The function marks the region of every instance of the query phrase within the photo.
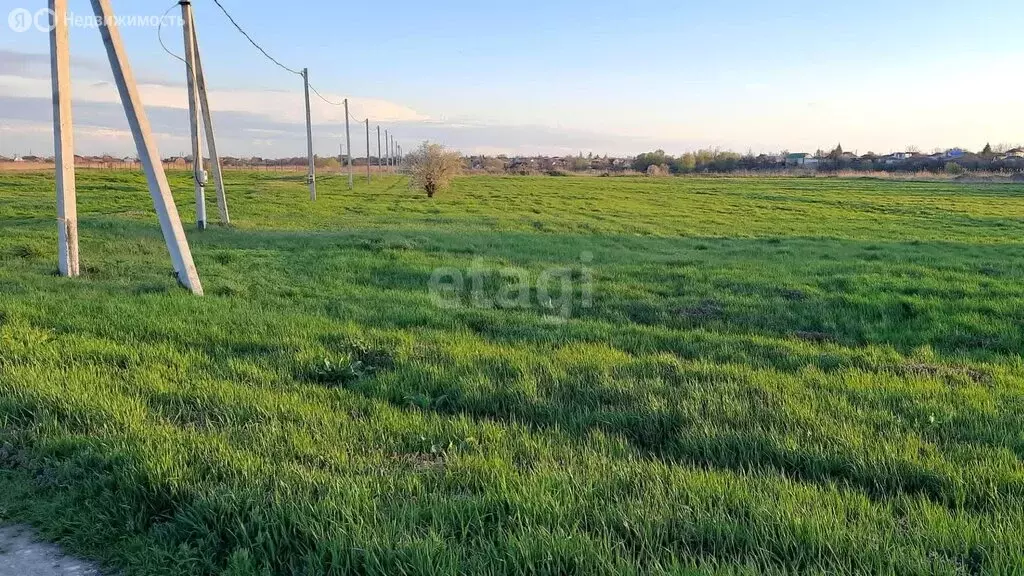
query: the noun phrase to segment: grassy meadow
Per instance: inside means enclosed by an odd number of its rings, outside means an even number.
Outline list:
[[[66,548],[128,575],[271,574],[1011,574],[1024,567],[1024,186],[827,179],[465,177],[434,200],[409,190],[403,178],[389,175],[349,191],[343,176],[320,177],[318,202],[311,203],[301,174],[227,173],[233,225],[196,232],[189,173],[170,174],[207,296],[198,299],[177,287],[142,175],[128,172],[80,171],[78,183],[83,278],[57,278],[52,175],[0,172],[0,522],[27,522]],[[443,303],[428,289],[438,269],[462,271],[464,281],[446,283]],[[512,304],[501,298],[517,281],[531,287]]]

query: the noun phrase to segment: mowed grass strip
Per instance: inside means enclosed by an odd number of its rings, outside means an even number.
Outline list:
[[[319,202],[310,204],[301,175],[228,173],[233,226],[194,233],[189,174],[171,175],[207,296],[195,299],[176,286],[141,174],[83,170],[79,176],[83,279],[56,278],[52,178],[38,174],[0,174],[0,519],[29,522],[67,547],[129,574],[299,574],[1014,573],[1024,570],[1024,369],[1020,357],[1024,319],[1024,187],[826,179],[461,178],[450,192],[429,201],[396,176],[348,189],[344,177],[322,177]],[[490,306],[478,306],[467,281],[456,308],[439,307],[427,288],[437,268],[479,270]],[[573,303],[567,320],[534,286],[539,275],[562,268],[576,284],[553,299]],[[493,296],[508,286],[500,270],[516,270],[534,283],[524,306],[501,306]],[[592,305],[584,307],[581,281],[593,277]]]

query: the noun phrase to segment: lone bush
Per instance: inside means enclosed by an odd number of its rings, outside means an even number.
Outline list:
[[[668,176],[670,173],[670,168],[666,165],[655,165],[653,164],[647,167],[646,172],[647,176],[653,177],[657,177]]]
[[[453,178],[460,172],[462,165],[461,155],[455,151],[448,150],[441,144],[425,142],[408,157],[412,185],[421,188],[432,198],[438,191],[442,191],[448,188]]]
[[[965,173],[966,169],[958,163],[954,162],[947,162],[944,167],[945,173],[952,175],[961,175]]]

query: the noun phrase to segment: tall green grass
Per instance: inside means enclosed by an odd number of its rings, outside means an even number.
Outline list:
[[[140,174],[84,171],[78,176],[83,279],[56,278],[52,179],[41,175],[0,173],[0,519],[31,523],[69,548],[129,574],[487,574],[830,573],[970,574],[1024,572],[1024,330],[1024,187],[857,180],[779,179],[465,178],[431,201],[394,177],[348,191],[344,177],[321,178],[319,202],[309,203],[301,177],[229,172],[233,226],[188,234],[208,297],[196,299],[177,287]],[[434,269],[513,268],[533,279],[553,267],[578,271],[592,253],[593,305],[575,304],[564,321],[532,293],[526,308],[474,307],[468,293],[456,309],[438,307],[427,289]],[[173,174],[183,219],[193,222],[188,174]],[[486,291],[501,290],[504,280],[493,272],[484,278]]]

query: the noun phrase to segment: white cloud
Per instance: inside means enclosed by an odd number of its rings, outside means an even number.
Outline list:
[[[271,121],[298,124],[305,123],[305,109],[301,92],[210,90],[209,95],[211,109],[216,112],[235,112],[259,115]],[[383,100],[365,98],[349,97],[350,116],[360,119],[368,117],[377,122],[410,122],[427,120],[429,117],[403,105]],[[41,98],[50,98],[52,88],[48,78],[33,78],[10,75],[0,75],[0,97]],[[156,84],[139,84],[139,90],[144,104],[148,107],[187,109],[187,91],[184,87]],[[72,97],[74,102],[108,103],[120,103],[120,98],[114,85],[105,81],[93,82],[79,82],[72,87]],[[326,103],[313,95],[311,99],[311,113],[318,123],[344,122],[344,108]],[[335,102],[343,101],[344,96],[324,93],[325,98]]]

